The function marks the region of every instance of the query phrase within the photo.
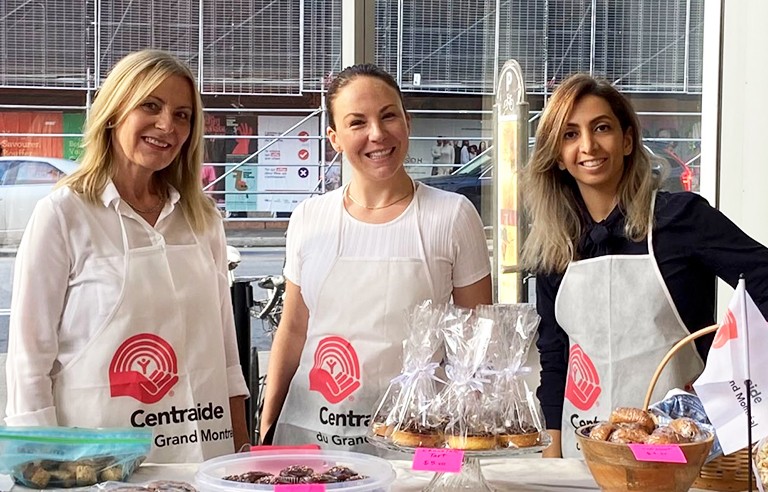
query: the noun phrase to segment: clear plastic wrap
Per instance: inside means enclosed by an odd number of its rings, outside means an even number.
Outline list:
[[[54,427],[0,427],[0,473],[10,474],[16,482],[28,487],[41,489],[48,487],[66,488],[87,486],[104,481],[123,481],[143,462],[151,447],[152,430],[127,428],[96,429]]]
[[[455,316],[451,319],[457,322],[446,322],[442,324],[446,350],[446,370],[447,384],[436,401],[434,414],[444,416],[446,445],[451,448],[469,450],[487,450],[496,448],[495,419],[495,411],[489,404],[492,400],[491,391],[493,372],[489,367],[486,356],[494,334],[494,323],[492,319],[481,317],[470,311],[454,307]]]
[[[764,492],[768,491],[768,436],[759,441],[754,448],[754,468],[758,486],[760,492]]]
[[[433,306],[428,300],[414,307],[408,314],[407,319],[409,327],[408,337],[403,343],[403,368],[401,374],[393,380],[377,407],[368,437],[384,437],[399,445],[413,447],[435,447],[442,444],[442,437],[438,419],[430,411],[430,406],[435,399],[443,382],[436,374],[439,364],[434,357],[440,350],[442,343],[439,324],[443,317],[446,306]]]
[[[716,433],[706,414],[703,406],[698,396],[684,391],[680,389],[674,389],[669,391],[661,401],[654,403],[649,406],[649,411],[653,416],[658,427],[668,426],[673,420],[683,418],[689,418],[696,422],[699,428],[715,436],[714,442],[709,454],[705,462],[709,462],[723,454],[719,441],[717,440]]]
[[[480,318],[493,320],[494,328],[488,358],[490,372],[493,380],[491,385],[489,407],[495,412],[495,432],[498,446],[504,448],[521,448],[549,444],[550,438],[544,430],[542,415],[538,402],[524,378],[532,369],[523,366],[526,360],[533,341],[540,318],[531,304],[510,304],[506,305],[478,306],[477,311]]]

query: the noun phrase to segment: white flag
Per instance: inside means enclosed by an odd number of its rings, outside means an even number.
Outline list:
[[[768,434],[768,348],[768,324],[755,304],[746,292],[744,280],[740,280],[724,319],[716,333],[703,373],[693,385],[717,434],[725,456],[748,446],[747,423],[747,398],[752,400],[752,418],[750,422],[753,443]],[[751,376],[752,386],[751,391],[747,391],[745,380]],[[747,360],[750,365],[747,369]]]

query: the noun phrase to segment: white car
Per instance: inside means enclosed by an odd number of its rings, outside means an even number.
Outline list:
[[[37,201],[51,192],[56,182],[63,177],[73,172],[77,167],[79,163],[69,160],[46,157],[14,156],[0,157],[0,244],[4,245],[15,244],[19,242]]]

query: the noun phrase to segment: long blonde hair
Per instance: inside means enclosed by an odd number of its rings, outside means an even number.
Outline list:
[[[201,97],[195,85],[193,74],[185,64],[169,53],[158,50],[143,50],[126,55],[113,68],[96,95],[85,125],[83,140],[83,152],[78,170],[60,182],[60,186],[68,186],[90,203],[97,203],[109,179],[113,178],[117,172],[112,147],[113,130],[123,122],[130,112],[136,108],[164,81],[171,76],[180,76],[188,80],[193,93],[193,113],[190,123],[190,134],[174,161],[167,167],[155,173],[155,183],[163,190],[169,185],[179,191],[181,198],[178,204],[196,232],[204,232],[218,215],[215,204],[202,192],[200,177],[203,155],[204,120]]]
[[[523,246],[521,260],[522,267],[532,272],[547,273],[564,272],[571,260],[578,259],[576,249],[582,230],[578,188],[574,179],[567,171],[559,169],[558,162],[567,119],[574,105],[586,95],[599,96],[608,103],[621,125],[622,133],[630,132],[633,144],[632,152],[624,158],[624,170],[618,188],[618,202],[626,216],[624,235],[635,242],[641,240],[648,234],[651,203],[657,182],[653,175],[649,156],[643,147],[638,117],[628,100],[609,83],[584,74],[577,74],[568,78],[557,88],[543,112],[537,129],[535,150],[522,175],[523,196],[533,227]]]

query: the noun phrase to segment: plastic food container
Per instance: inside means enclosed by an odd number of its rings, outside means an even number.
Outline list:
[[[0,427],[0,472],[12,475],[15,481],[27,487],[40,489],[52,487],[57,488],[82,487],[105,481],[122,481],[129,477],[145,458],[151,447],[152,429],[114,428],[93,429],[58,427]]]
[[[326,450],[277,450],[273,451],[261,451],[228,455],[209,460],[201,464],[195,477],[198,488],[203,492],[225,492],[272,491],[276,486],[238,482],[222,479],[226,476],[237,475],[254,471],[260,471],[277,475],[283,469],[293,465],[301,465],[310,467],[316,472],[321,473],[335,466],[345,466],[366,477],[365,479],[344,482],[323,484],[326,491],[342,490],[346,492],[388,492],[396,476],[394,469],[388,461],[378,457],[357,453]]]

